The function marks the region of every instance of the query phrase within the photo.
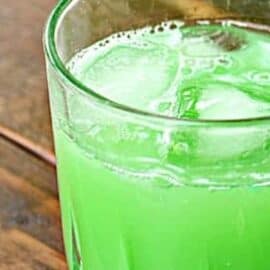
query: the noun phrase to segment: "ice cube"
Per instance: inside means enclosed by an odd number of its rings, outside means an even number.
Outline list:
[[[182,118],[203,119],[214,120],[226,120],[243,119],[260,117],[268,115],[270,112],[270,103],[258,99],[248,95],[245,88],[242,84],[238,85],[222,81],[211,81],[200,81],[200,84],[188,85],[179,91],[179,100],[180,105],[179,110],[179,117]],[[259,87],[256,84],[256,89]]]
[[[147,41],[137,42],[135,43],[115,45],[107,50],[104,54],[96,58],[75,76],[92,89],[97,89],[98,93],[116,102],[138,109],[147,110],[152,100],[161,96],[168,88],[176,75],[178,68],[178,57],[176,52],[163,45],[157,45]]]
[[[190,85],[186,88],[181,89],[179,95],[179,117],[189,119],[227,120],[245,119],[270,115],[270,103],[251,96],[242,89],[243,85],[231,84],[222,81],[209,81],[200,81],[198,85]],[[211,126],[203,128],[186,129],[184,135],[182,131],[174,136],[171,148],[176,155],[175,149],[180,145],[180,149],[179,153],[183,153],[190,158],[195,158],[202,161],[218,161],[231,160],[245,156],[250,156],[255,151],[262,150],[264,145],[269,137],[269,131],[265,129],[263,130],[256,127],[236,126],[234,127],[218,126],[214,124]]]

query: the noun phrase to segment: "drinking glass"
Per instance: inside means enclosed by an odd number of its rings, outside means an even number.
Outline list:
[[[88,87],[74,76],[68,67],[70,61],[78,52],[115,33],[156,25],[164,21],[181,20],[191,22],[195,20],[218,20],[227,19],[245,22],[251,25],[255,23],[266,29],[270,18],[270,2],[254,0],[222,1],[180,0],[63,0],[58,2],[51,14],[45,27],[44,40],[53,128],[55,143],[64,239],[69,269],[74,270],[270,270],[270,264],[270,168],[269,164],[270,134],[270,118],[266,116],[246,119],[195,120],[179,119],[139,110],[114,101],[100,94],[99,90]]]

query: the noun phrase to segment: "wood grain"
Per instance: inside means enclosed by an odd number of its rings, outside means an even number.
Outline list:
[[[63,244],[61,232],[60,212],[56,189],[55,176],[55,169],[48,164],[43,162],[7,141],[0,139],[0,234],[0,269],[38,269],[48,269],[52,270],[65,269],[65,262],[63,250]],[[23,169],[26,163],[27,170]]]
[[[13,174],[25,179],[32,185],[51,195],[56,197],[58,193],[57,190],[55,171],[55,168],[45,162],[23,150],[17,147],[17,145],[11,143],[5,140],[0,138],[0,168],[4,168]]]
[[[45,20],[57,0],[8,0],[0,0],[0,22],[1,26],[0,45],[0,177],[0,270],[63,270],[67,269],[64,254],[56,179],[50,121],[48,106],[47,85],[45,77],[45,67],[42,48],[42,31]]]
[[[59,253],[45,245],[41,242],[22,232],[14,229],[15,230],[10,230],[3,235],[0,235],[0,241],[2,245],[0,251],[0,269],[7,270],[5,269],[12,270],[31,270],[29,269],[38,270],[66,270],[67,268],[63,255]]]
[[[0,124],[14,131],[32,141],[48,149],[52,150],[52,144],[50,120],[49,114],[47,88],[45,72],[45,66],[42,48],[42,38],[43,26],[50,10],[57,1],[55,0],[7,0],[0,0],[0,75]]]
[[[0,137],[1,137],[9,141],[33,155],[34,155],[42,160],[43,160],[54,166],[56,165],[56,160],[54,154],[50,151],[26,138],[19,134],[11,130],[0,125]]]

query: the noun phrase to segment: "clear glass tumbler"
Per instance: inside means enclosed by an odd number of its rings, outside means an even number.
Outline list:
[[[180,0],[61,0],[50,15],[45,29],[44,40],[53,127],[54,133],[64,238],[68,265],[71,270],[270,270],[270,154],[270,114],[257,117],[235,117],[228,119],[187,119],[161,115],[130,107],[124,103],[113,101],[107,96],[101,95],[98,89],[93,89],[74,76],[68,67],[72,58],[83,49],[113,34],[173,20],[182,20],[191,22],[195,20],[229,20],[245,22],[249,25],[257,24],[266,31],[270,16],[270,2],[254,0],[224,1]],[[265,70],[261,78],[268,81],[270,68]],[[270,101],[270,88],[264,99]],[[231,50],[238,46],[237,42],[230,45]],[[256,85],[256,75],[250,85]],[[121,89],[124,95],[128,89]]]

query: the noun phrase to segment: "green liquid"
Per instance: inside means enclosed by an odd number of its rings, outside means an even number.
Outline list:
[[[242,184],[240,177],[230,180],[227,187],[215,188],[211,185],[196,185],[197,169],[217,160],[226,166],[219,168],[216,174],[204,167],[203,176],[221,184],[235,164],[242,164],[239,175],[247,176],[247,183],[256,183],[249,172],[252,161],[267,160],[269,151],[260,145],[269,139],[264,133],[260,138],[247,134],[245,140],[246,144],[236,143],[232,150],[227,148],[229,133],[220,141],[214,140],[205,133],[187,131],[184,135],[177,132],[171,135],[169,144],[165,146],[163,161],[168,165],[187,169],[188,176],[194,180],[189,182],[180,174],[174,173],[175,181],[168,180],[165,174],[157,175],[149,181],[140,164],[134,165],[120,163],[122,167],[100,159],[99,155],[91,156],[87,152],[89,138],[82,132],[69,138],[64,129],[55,128],[58,169],[65,242],[71,270],[270,270],[270,188],[266,185]],[[151,33],[147,27],[133,35],[127,32],[123,38],[109,38],[108,44],[104,41],[79,53],[70,63],[70,69],[82,82],[117,102],[163,115],[186,118],[230,119],[265,116],[270,111],[270,80],[268,55],[270,51],[270,37],[264,33],[234,26],[209,25],[203,26],[196,25]],[[146,139],[145,145],[135,140],[133,145],[123,140],[111,146],[110,138],[117,136],[115,131],[109,129],[104,132],[97,132],[96,136],[104,139],[105,149],[124,157],[126,147],[129,152],[155,156],[156,146]],[[189,159],[177,148],[181,139],[190,146]],[[256,167],[258,171],[268,172],[268,161]],[[250,146],[244,167],[242,154]],[[74,131],[85,124],[74,121]],[[83,113],[85,109],[82,105],[77,111]],[[217,153],[213,154],[210,144],[215,148]],[[76,110],[70,116],[76,118]],[[96,151],[102,146],[96,145]],[[235,182],[235,187],[229,185]]]

